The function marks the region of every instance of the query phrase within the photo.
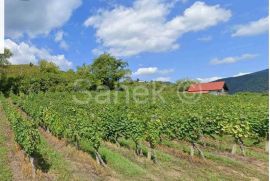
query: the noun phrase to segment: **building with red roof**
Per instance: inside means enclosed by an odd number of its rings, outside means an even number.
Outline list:
[[[228,88],[224,81],[220,81],[218,82],[200,83],[192,84],[187,91],[188,93],[192,93],[209,94],[219,95],[226,94],[228,92]]]

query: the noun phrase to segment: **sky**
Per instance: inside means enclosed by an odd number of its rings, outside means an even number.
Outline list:
[[[123,60],[127,61],[132,72],[132,78],[143,80],[175,81],[181,79],[195,79],[206,82],[225,77],[239,76],[268,68],[268,0],[262,0],[211,0],[203,1],[181,0],[58,0],[5,0],[5,47],[13,51],[13,57],[9,60],[13,64],[25,64],[30,62],[37,64],[40,59],[46,59],[55,63],[63,70],[75,69],[83,64],[91,64],[96,57],[105,52]]]

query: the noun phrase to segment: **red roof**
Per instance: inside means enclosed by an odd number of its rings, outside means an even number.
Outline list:
[[[204,92],[209,91],[222,90],[224,88],[225,82],[223,81],[219,81],[221,82],[214,82],[206,83],[202,83],[194,84],[189,87],[188,92],[202,92],[206,93]]]

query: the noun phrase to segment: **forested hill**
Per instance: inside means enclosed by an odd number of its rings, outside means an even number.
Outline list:
[[[241,76],[237,77],[232,77],[216,80],[217,81],[225,81],[229,89],[229,93],[244,92],[268,92],[269,88],[269,69],[265,69],[267,70],[264,70]]]

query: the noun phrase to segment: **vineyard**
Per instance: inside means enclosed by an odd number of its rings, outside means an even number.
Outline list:
[[[93,166],[99,178],[124,180],[128,179],[139,180],[163,180],[161,174],[166,178],[171,174],[170,180],[193,180],[197,177],[207,180],[232,180],[236,179],[243,180],[257,179],[268,180],[268,128],[269,124],[268,113],[268,96],[260,94],[242,94],[230,96],[221,96],[203,95],[199,97],[185,96],[186,101],[169,92],[163,92],[161,96],[136,96],[131,93],[111,91],[105,93],[93,92],[91,97],[81,93],[44,93],[14,96],[9,99],[1,98],[2,106],[9,121],[17,143],[29,159],[34,170],[38,169],[34,165],[36,155],[42,152],[40,146],[44,135],[49,135],[60,142],[64,142],[65,146],[69,146],[93,159]],[[167,176],[162,170],[167,169],[171,171]],[[227,172],[221,173],[220,168],[229,170]],[[171,168],[178,171],[172,174]],[[109,175],[104,177],[101,172]]]

